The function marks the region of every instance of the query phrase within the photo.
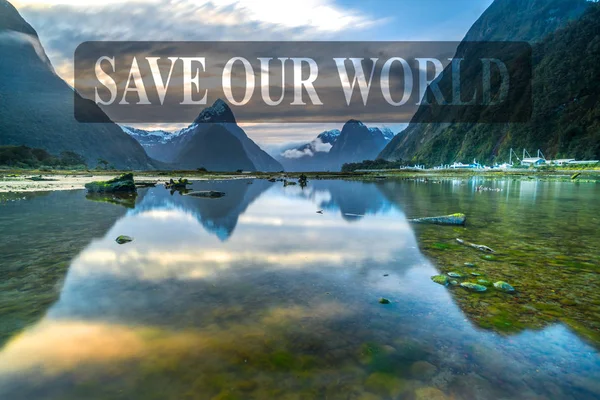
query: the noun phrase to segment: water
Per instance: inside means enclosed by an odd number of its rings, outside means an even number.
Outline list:
[[[539,182],[495,182],[484,184],[503,188],[501,192],[475,192],[478,182],[389,181],[377,183],[314,181],[305,189],[259,180],[196,183],[194,189],[226,191],[227,197],[215,200],[184,197],[161,188],[141,190],[133,208],[87,200],[82,192],[60,192],[34,196],[0,206],[3,254],[0,276],[2,294],[10,288],[12,296],[0,297],[0,323],[6,338],[0,352],[0,399],[417,399],[594,399],[600,397],[600,341],[596,340],[599,310],[598,186]],[[484,278],[508,280],[518,291],[513,295],[490,290],[482,295],[436,284],[429,278],[441,271],[480,272]],[[468,228],[410,226],[406,217],[427,216],[463,211],[470,217]],[[456,236],[497,249],[493,259],[456,243]],[[134,242],[120,246],[113,240],[120,235],[133,236]],[[463,262],[475,262],[478,267],[467,269]],[[389,306],[378,303],[381,297],[391,300]]]

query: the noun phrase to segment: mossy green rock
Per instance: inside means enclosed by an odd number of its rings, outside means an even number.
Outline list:
[[[466,215],[461,213],[457,213],[450,215],[435,217],[430,217],[414,219],[409,220],[410,222],[415,223],[431,224],[442,225],[465,225],[466,221]]]
[[[449,272],[447,275],[452,278],[462,278],[462,275],[456,272]]]
[[[381,298],[379,301],[380,304],[389,304],[391,303],[390,300],[389,300],[385,298]]]
[[[181,178],[175,182],[172,178],[168,183],[164,184],[167,189],[177,190],[182,189],[186,189],[188,185],[190,185],[189,179],[185,179]]]
[[[484,286],[489,287],[493,286],[492,282],[489,281],[485,279],[480,279],[476,282],[479,284]]]
[[[511,293],[515,291],[514,287],[507,283],[502,281],[497,281],[499,282],[495,282],[493,285],[496,289],[507,293]]]
[[[461,282],[461,287],[474,292],[484,292],[488,289],[486,287],[482,285],[469,282],[463,282],[462,284]]]
[[[445,285],[444,286],[448,284],[448,277],[444,275],[437,275],[431,277],[432,281],[441,285]]]
[[[106,181],[97,181],[86,184],[85,187],[89,193],[120,193],[135,192],[137,191],[136,186],[134,181],[134,177],[132,173],[128,173],[120,176],[116,178]]]
[[[132,238],[128,236],[122,235],[118,237],[117,236],[116,242],[119,244],[123,244],[128,243],[133,241],[133,238]]]

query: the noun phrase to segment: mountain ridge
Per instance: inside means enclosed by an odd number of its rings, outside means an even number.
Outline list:
[[[141,144],[151,157],[180,169],[191,168],[191,169],[204,168],[215,171],[235,171],[240,169],[254,171],[277,172],[283,170],[283,166],[269,155],[250,139],[242,128],[238,126],[234,114],[228,105],[222,99],[217,99],[213,105],[202,110],[199,115],[190,126],[175,132],[157,131],[149,131],[125,126],[121,129]],[[221,145],[216,141],[223,141],[232,146],[231,151]]]
[[[508,123],[504,124],[428,123],[423,117],[425,108],[419,108],[408,128],[395,137],[377,157],[390,161],[404,160],[408,162],[435,165],[450,163],[457,161],[469,161],[475,158],[483,162],[496,162],[508,157],[510,147],[527,148],[532,151],[540,147],[547,152],[547,156],[562,156],[577,157],[586,156],[585,152],[568,152],[567,146],[557,146],[545,149],[547,142],[557,140],[540,131],[540,125],[547,129],[554,129],[543,123],[543,118],[537,118],[536,114],[545,113],[540,107],[543,98],[553,96],[552,89],[547,85],[555,85],[557,80],[548,80],[544,74],[540,75],[540,66],[543,58],[548,57],[548,51],[543,51],[544,44],[557,33],[569,28],[580,20],[583,12],[599,5],[582,0],[552,0],[548,1],[532,0],[496,0],[475,23],[460,46],[469,46],[469,40],[526,40],[534,43],[533,117],[529,124]],[[577,87],[576,78],[569,83]],[[540,20],[546,21],[548,25],[540,24]],[[571,53],[569,57],[582,56]],[[521,28],[515,30],[515,25]]]
[[[124,169],[154,169],[153,162],[138,143],[127,135],[103,113],[99,107],[91,101],[83,102],[83,112],[93,114],[105,122],[96,124],[82,124],[74,119],[74,98],[79,95],[57,75],[40,42],[37,33],[7,0],[0,0],[0,77],[0,135],[0,145],[20,145],[43,149],[54,155],[67,151],[83,156],[90,167],[97,165],[100,159],[105,160],[117,168]]]
[[[375,157],[395,135],[389,128],[367,127],[361,121],[349,120],[344,126],[342,130],[335,129],[322,132],[311,142],[286,149],[276,158],[283,164],[287,171],[298,172],[333,171],[340,171],[344,164],[360,161]],[[360,126],[359,132],[350,132],[352,125]]]

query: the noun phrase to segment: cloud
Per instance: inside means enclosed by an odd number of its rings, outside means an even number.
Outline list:
[[[297,148],[285,150],[281,155],[282,157],[290,159],[296,159],[301,158],[307,156],[311,157],[317,153],[327,153],[332,149],[332,145],[328,143],[323,143],[320,138],[316,138],[316,139],[309,143],[297,147]]]
[[[259,41],[270,40],[322,40],[343,38],[345,33],[360,31],[384,22],[359,11],[335,5],[331,0],[314,0],[275,2],[268,0],[213,0],[209,1],[179,0],[15,0],[14,4],[37,31],[44,46],[58,73],[68,82],[72,82],[73,54],[78,45],[86,41],[144,41],[247,40]]]
[[[328,152],[331,150],[332,146],[331,144],[322,142],[323,141],[319,138],[318,138],[312,142],[311,145],[315,150],[317,152]]]
[[[311,157],[314,155],[310,148],[307,148],[303,150],[293,149],[285,151],[282,155],[283,157],[291,159],[296,159],[301,158],[305,156],[309,156]]]

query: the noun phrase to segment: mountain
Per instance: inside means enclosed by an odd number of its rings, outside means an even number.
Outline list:
[[[204,109],[190,126],[179,131],[171,133],[163,131],[149,131],[128,127],[122,127],[123,131],[139,142],[150,156],[160,161],[181,169],[196,169],[201,167],[214,171],[234,171],[240,169],[251,171],[260,171],[273,172],[283,170],[283,166],[264,151],[246,135],[243,129],[238,126],[232,111],[226,103],[219,99],[210,107]]]
[[[402,160],[431,165],[476,159],[486,162],[504,161],[508,156],[509,148],[534,150],[541,149],[548,158],[562,157],[590,159],[600,159],[598,132],[598,105],[597,101],[599,32],[598,27],[598,5],[584,0],[496,0],[472,27],[458,51],[469,51],[469,41],[478,40],[524,40],[532,43],[534,56],[533,85],[533,110],[530,122],[495,124],[472,123],[438,124],[427,122],[428,115],[424,107],[418,110],[408,128],[389,143],[379,156],[387,160]],[[456,110],[449,109],[443,120],[449,121]],[[477,81],[478,77],[471,76],[467,81]]]
[[[198,130],[190,139],[187,145],[182,149],[175,162],[178,167],[185,169],[194,169],[202,167],[212,171],[233,171],[237,170],[252,171],[258,170],[248,156],[242,144],[225,126],[218,124],[210,124],[204,129]]]
[[[137,142],[127,135],[115,124],[91,101],[87,102],[86,113],[92,114],[106,123],[90,124],[79,123],[74,117],[74,99],[77,95],[70,86],[57,75],[41,44],[36,31],[26,22],[12,5],[5,0],[0,1],[0,145],[23,145],[33,148],[41,148],[56,156],[68,150],[84,157],[89,166],[95,166],[100,158],[120,169],[149,169],[154,168],[152,161]]]
[[[159,210],[176,210],[192,216],[201,224],[204,229],[217,237],[223,242],[229,240],[236,228],[240,216],[244,214],[248,207],[267,190],[275,184],[265,180],[253,180],[239,179],[235,180],[207,181],[195,181],[192,188],[195,191],[213,190],[225,192],[226,196],[216,201],[200,201],[196,198],[175,193],[171,194],[168,190],[161,189],[151,189],[143,199],[137,203],[135,209],[129,215],[142,214],[149,211]]]
[[[148,155],[154,159],[166,163],[173,163],[176,158],[192,136],[192,133],[196,127],[194,123],[193,125],[175,132],[169,132],[160,130],[148,131],[141,129],[137,129],[132,127],[122,126],[123,131],[129,135],[142,145]]]
[[[389,142],[393,134],[387,130],[383,131],[377,128],[369,128],[361,122],[356,120],[350,120],[344,126],[339,137],[334,144],[329,154],[332,163],[340,168],[345,163],[358,162],[369,159],[375,158],[379,153]]]
[[[389,128],[367,127],[359,121],[350,120],[341,131],[336,129],[321,133],[311,142],[285,150],[277,159],[282,163],[287,171],[340,171],[342,164],[374,158],[395,135]]]

